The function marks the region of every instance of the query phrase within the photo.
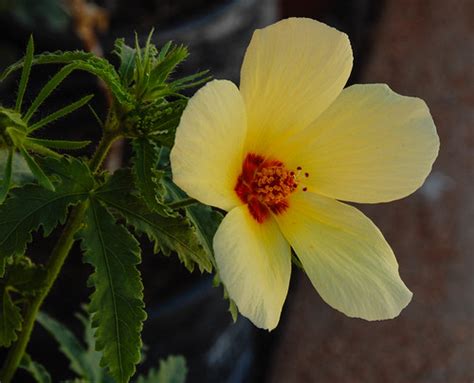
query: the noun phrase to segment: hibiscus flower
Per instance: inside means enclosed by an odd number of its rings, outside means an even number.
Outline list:
[[[273,329],[278,323],[289,285],[293,249],[313,285],[325,302],[348,316],[374,320],[395,318],[411,300],[412,294],[400,278],[396,258],[383,236],[371,220],[355,208],[342,202],[377,203],[395,200],[411,194],[423,184],[438,153],[439,141],[429,110],[421,99],[398,95],[385,84],[354,85],[344,89],[352,67],[352,52],[348,37],[335,29],[311,19],[291,18],[276,23],[254,33],[242,64],[240,88],[225,80],[214,80],[199,90],[189,101],[176,132],[175,144],[171,153],[171,164],[174,182],[195,199],[228,212],[214,236],[214,252],[219,275],[240,312],[260,328]]]

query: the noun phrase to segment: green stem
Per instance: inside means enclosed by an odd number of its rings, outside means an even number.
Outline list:
[[[85,201],[72,209],[62,233],[52,253],[46,269],[47,271],[44,288],[36,295],[27,307],[21,331],[17,340],[10,349],[0,374],[0,382],[5,383],[10,383],[14,375],[25,352],[35,323],[36,317],[44,300],[49,293],[54,283],[58,276],[74,242],[74,235],[82,226],[84,215],[87,209],[88,201]],[[108,132],[104,134],[98,146],[94,155],[90,161],[90,168],[95,173],[98,171],[112,144],[119,136],[119,134]]]
[[[173,202],[167,205],[174,210],[187,207],[195,204],[199,202],[196,199],[192,198],[184,198],[184,199]]]

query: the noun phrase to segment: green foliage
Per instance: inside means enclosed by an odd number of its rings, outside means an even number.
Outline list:
[[[6,197],[10,188],[12,180],[13,160],[13,149],[9,149],[11,150],[8,150],[7,161],[6,159],[4,170],[2,183],[0,187],[0,205],[2,204]]]
[[[65,326],[42,311],[37,317],[37,320],[55,339],[59,344],[61,352],[67,357],[70,362],[70,368],[82,379],[90,383],[103,383],[110,380],[110,377],[104,375],[104,370],[100,367],[99,362],[102,354],[95,350],[95,342],[92,337],[92,333],[91,324],[89,320],[82,316],[80,318],[84,325],[85,329],[85,335],[88,345],[87,350],[71,331]]]
[[[58,223],[64,223],[67,215],[68,207],[85,200],[94,183],[87,165],[76,159],[68,158],[57,160],[51,158],[42,160],[42,166],[53,180],[55,191],[45,189],[37,185],[29,184],[17,189],[13,189],[10,196],[0,208],[0,276],[3,275],[3,268],[6,260],[10,257],[16,255],[21,255],[25,253],[26,245],[31,239],[31,232],[35,231],[42,227],[44,235],[48,236]]]
[[[111,374],[118,383],[127,383],[135,371],[135,365],[140,361],[141,340],[140,335],[143,322],[146,317],[143,300],[143,287],[139,272],[136,266],[141,261],[139,245],[135,238],[121,225],[117,223],[110,214],[94,197],[90,202],[90,206],[86,214],[84,229],[79,233],[84,251],[85,261],[93,266],[95,271],[90,279],[90,283],[95,289],[92,295],[89,310],[92,315],[92,324],[95,329],[96,349],[103,352],[102,364],[107,366]]]
[[[2,298],[1,302],[0,321],[0,347],[9,347],[13,341],[17,340],[17,333],[21,328],[22,322],[22,318],[21,314],[20,309],[13,301],[7,288],[3,287],[0,289],[0,293]]]
[[[1,310],[0,311],[0,347],[9,347],[13,341],[17,340],[17,333],[21,330],[23,320],[19,304],[20,298],[23,299],[27,297],[35,296],[42,288],[46,273],[45,269],[41,266],[35,265],[27,257],[18,257],[18,259],[8,265],[4,277],[0,279]]]
[[[24,60],[25,62],[21,76],[15,107],[16,112],[20,112],[23,99],[26,89],[32,64],[33,57],[34,51],[34,44],[32,36],[30,36],[26,51],[25,59]]]
[[[22,359],[19,367],[29,372],[35,380],[39,383],[51,383],[51,376],[47,371],[44,366],[32,360],[28,354],[25,354]]]
[[[147,376],[140,376],[136,382],[137,383],[185,383],[187,373],[186,360],[181,356],[170,356],[166,359],[160,361],[159,369],[157,370],[152,368],[148,373]]]
[[[28,130],[30,133],[36,130],[41,128],[46,125],[71,113],[88,103],[93,97],[93,95],[88,95],[54,112],[33,124],[28,127]]]
[[[172,217],[177,215],[173,210],[165,205],[159,198],[163,196],[165,192],[161,180],[165,173],[157,169],[158,160],[160,151],[155,144],[146,138],[138,138],[133,140],[132,145],[134,153],[133,162],[133,170],[134,181],[138,189],[143,200],[149,209],[165,217]]]
[[[95,192],[95,196],[108,206],[112,208],[125,219],[127,223],[133,227],[137,233],[146,234],[155,245],[155,252],[161,250],[163,254],[168,255],[173,251],[177,253],[181,261],[191,272],[197,263],[200,270],[210,272],[212,268],[212,261],[196,234],[196,229],[186,217],[179,216],[175,217],[165,217],[150,211],[142,201],[133,194],[133,178],[129,171],[124,169],[114,173],[107,182]]]

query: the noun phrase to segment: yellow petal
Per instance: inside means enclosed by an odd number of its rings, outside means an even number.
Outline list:
[[[214,80],[199,90],[190,100],[184,111],[179,125],[177,129],[174,146],[171,152],[171,165],[173,176],[173,181],[190,196],[206,204],[229,210],[241,203],[234,191],[235,184],[240,173],[243,159],[243,146],[246,133],[246,121],[245,110],[239,90],[233,83],[223,80]]]
[[[282,140],[307,126],[317,117],[334,101],[345,85],[352,67],[352,53],[349,40],[345,34],[314,20],[302,18],[290,18],[276,23],[263,29],[255,31],[246,53],[241,70],[241,81],[240,88],[246,105],[249,131],[248,142],[248,150],[258,153],[266,153],[272,149],[268,144],[274,145],[276,139]]]
[[[291,196],[290,208],[283,214],[277,216],[278,223],[283,233],[294,249],[312,283],[325,302],[348,316],[372,320],[390,319],[397,316],[404,307],[410,302],[412,295],[400,278],[397,262],[391,249],[376,226],[357,209],[334,200],[311,193],[298,192]]]
[[[385,202],[401,198],[410,194],[420,187],[429,173],[439,151],[439,140],[433,120],[425,103],[420,99],[398,95],[385,85],[379,84],[355,85],[345,89],[328,110],[301,135],[299,149],[287,148],[290,157],[296,155],[292,160],[293,166],[299,164],[311,175],[306,181],[312,191],[337,199],[365,203]]]
[[[283,237],[274,219],[269,219],[260,225],[250,214],[246,206],[239,206],[230,211],[221,223],[214,238],[214,249],[218,272],[228,291],[231,298],[235,301],[240,313],[248,318],[258,327],[270,330],[277,326],[284,301],[288,291],[291,267],[291,257],[290,248],[287,242]]]

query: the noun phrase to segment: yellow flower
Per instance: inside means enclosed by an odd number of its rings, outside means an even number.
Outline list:
[[[398,265],[393,252],[376,226],[358,210],[337,200],[364,203],[386,202],[407,196],[420,187],[429,173],[439,150],[439,139],[427,106],[421,99],[401,96],[382,84],[356,85],[343,89],[352,68],[352,53],[347,35],[312,19],[291,18],[254,32],[242,65],[240,89],[229,81],[215,80],[200,89],[191,99],[182,116],[171,155],[173,181],[191,196],[202,202],[228,211],[214,238],[214,249],[219,275],[242,314],[259,327],[269,329],[276,327],[289,286],[292,247],[314,287],[329,305],[351,317],[378,320],[396,317],[411,300],[412,295],[399,276]]]

